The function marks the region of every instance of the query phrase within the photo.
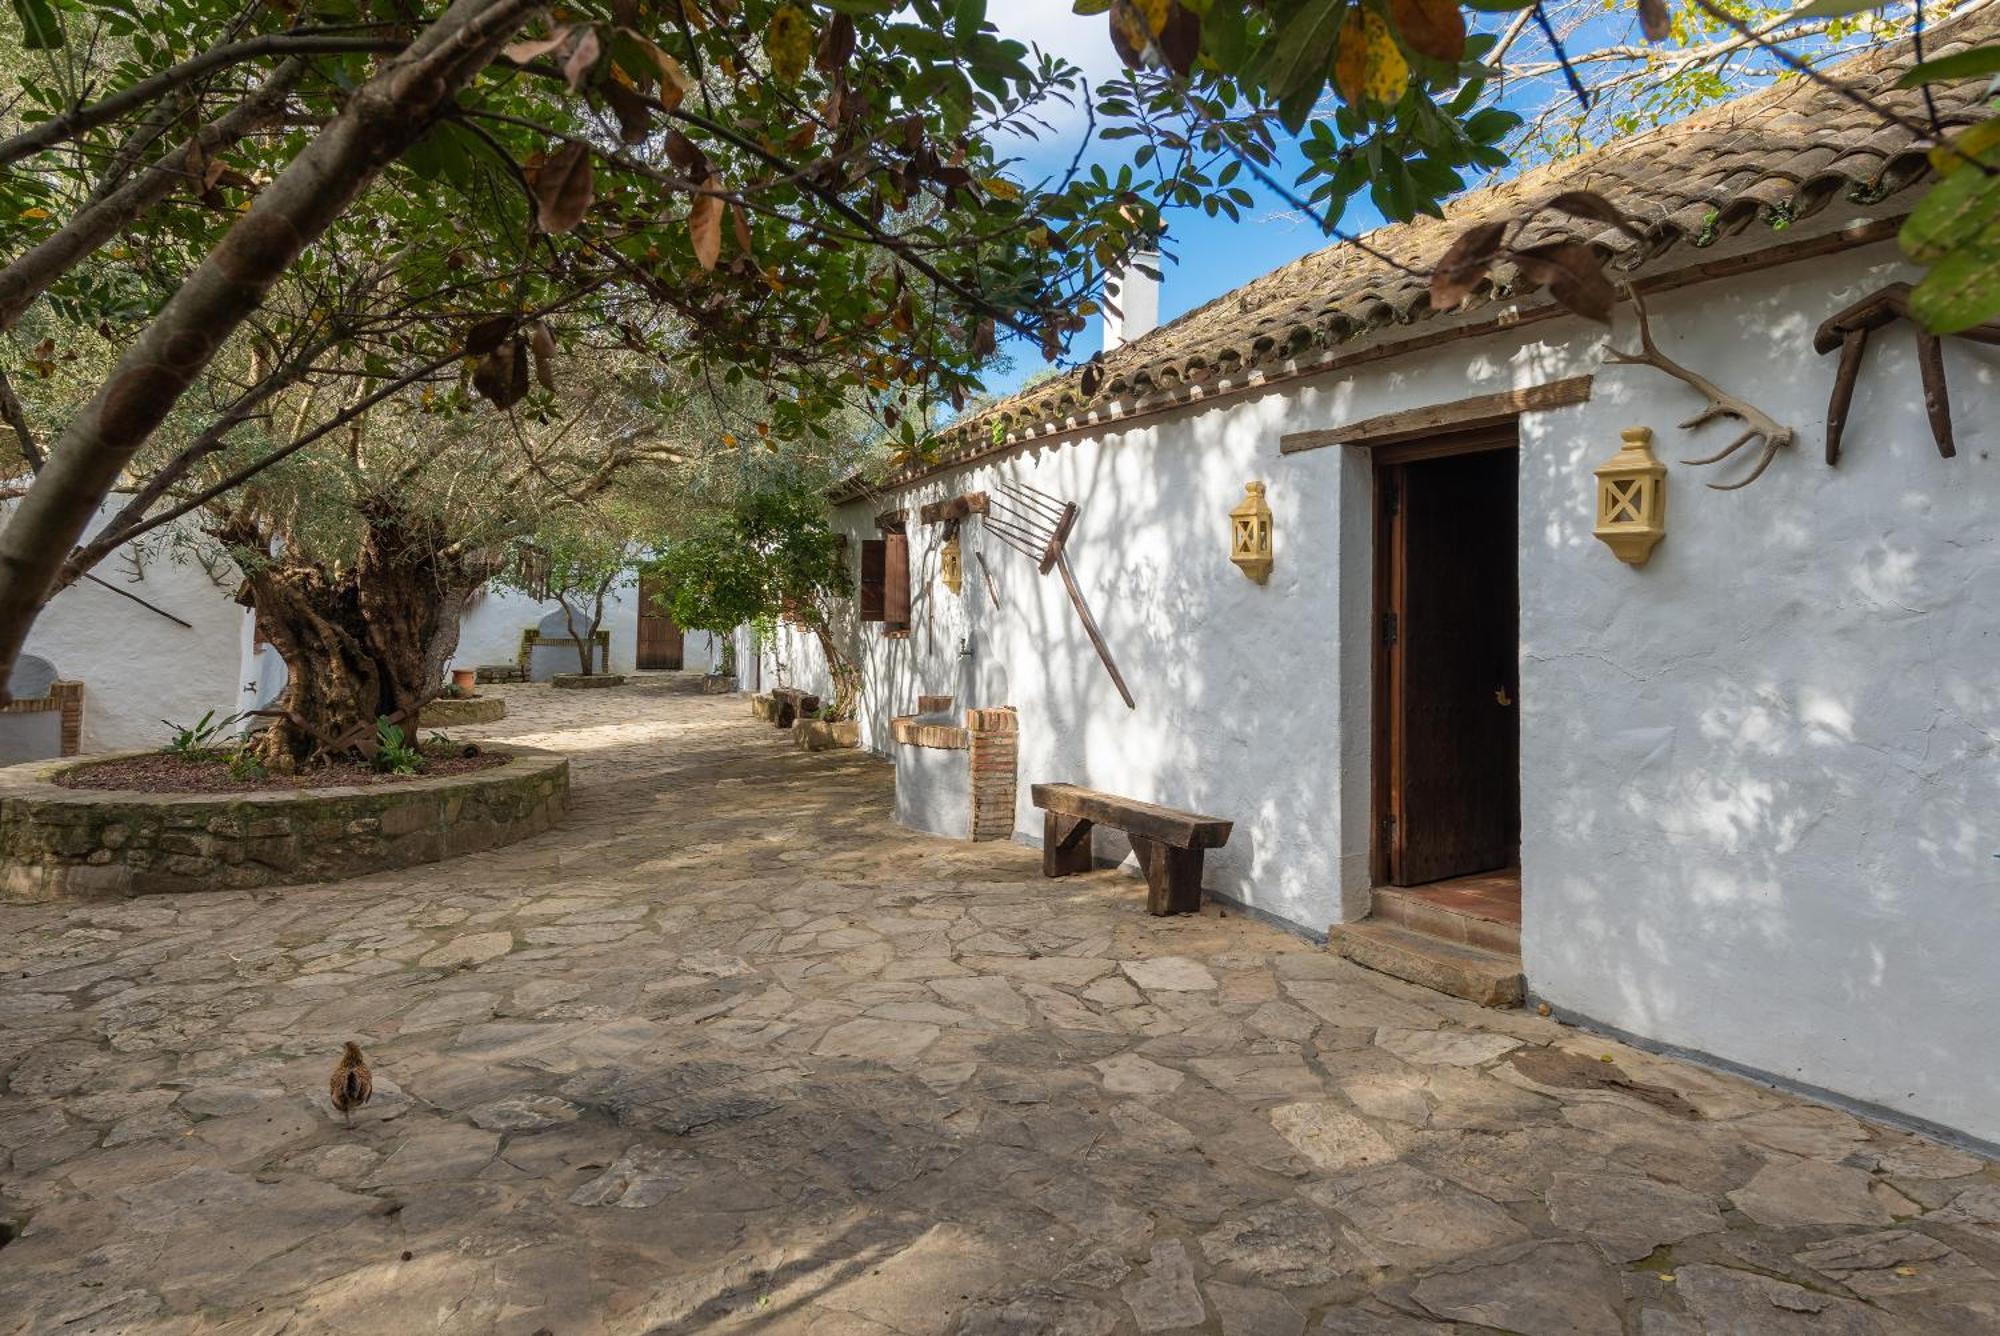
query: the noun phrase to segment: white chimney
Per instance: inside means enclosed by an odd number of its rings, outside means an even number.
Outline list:
[[[1134,253],[1126,267],[1107,277],[1103,311],[1104,351],[1110,352],[1147,334],[1157,327],[1159,314],[1159,280],[1151,275],[1161,272],[1161,257],[1158,251],[1147,250]]]

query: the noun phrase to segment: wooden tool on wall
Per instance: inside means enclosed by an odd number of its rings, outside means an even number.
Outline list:
[[[1077,518],[1078,507],[1024,483],[1004,482],[984,497],[984,524],[994,536],[1037,563],[1041,575],[1059,571],[1069,597],[1089,639],[1128,708],[1137,706],[1087,605],[1068,562],[1066,547]]]
[[[1827,414],[1825,461],[1830,467],[1838,464],[1844,430],[1863,356],[1872,332],[1898,319],[1911,319],[1908,303],[1910,284],[1896,283],[1883,287],[1825,320],[1815,333],[1814,348],[1821,356],[1838,349],[1841,354]],[[1913,321],[1916,326],[1916,349],[1926,412],[1940,456],[1952,459],[1956,451],[1940,338]],[[1958,331],[1955,337],[2000,346],[2000,320]]]

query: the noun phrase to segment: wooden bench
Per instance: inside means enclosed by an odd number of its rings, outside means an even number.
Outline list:
[[[777,705],[777,715],[773,721],[778,728],[791,728],[801,715],[811,715],[819,709],[821,704],[819,697],[796,689],[782,687],[773,690],[770,694]]]
[[[1032,803],[1045,812],[1043,874],[1052,879],[1092,869],[1091,831],[1099,824],[1126,832],[1144,869],[1149,889],[1148,911],[1156,915],[1197,912],[1200,908],[1205,850],[1225,846],[1233,830],[1232,821],[1164,807],[1069,784],[1032,785]]]

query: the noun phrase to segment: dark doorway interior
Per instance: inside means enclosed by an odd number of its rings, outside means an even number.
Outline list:
[[[1415,886],[1518,866],[1520,820],[1518,698],[1517,451],[1513,431],[1385,448],[1377,454],[1378,512],[1377,813],[1376,881],[1395,886]]]

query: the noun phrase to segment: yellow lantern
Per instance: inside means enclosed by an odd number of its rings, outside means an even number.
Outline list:
[[[955,523],[940,548],[940,578],[953,595],[961,593],[963,576],[962,554],[959,534]]]
[[[1646,563],[1654,546],[1664,537],[1665,467],[1651,451],[1652,431],[1644,427],[1631,427],[1621,433],[1624,444],[1619,452],[1597,469],[1595,536],[1606,544],[1621,561],[1637,566]]]
[[[1231,559],[1251,580],[1264,584],[1273,568],[1273,532],[1272,513],[1264,498],[1266,485],[1260,481],[1251,481],[1246,484],[1246,499],[1231,511]]]

